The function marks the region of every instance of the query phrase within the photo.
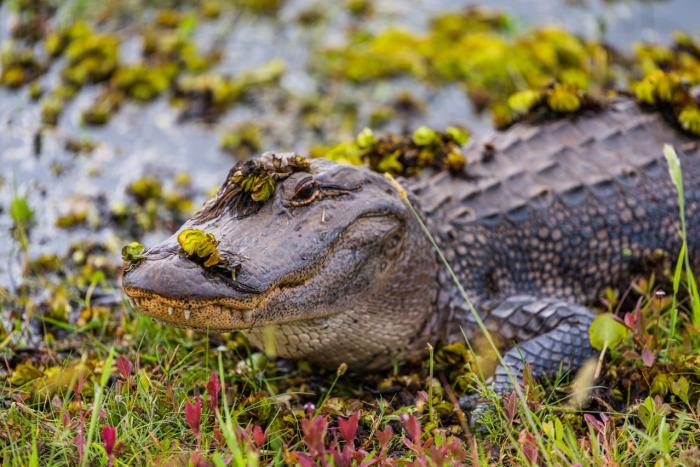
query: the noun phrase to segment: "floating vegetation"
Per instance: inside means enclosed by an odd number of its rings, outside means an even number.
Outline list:
[[[139,238],[143,233],[159,229],[176,229],[195,211],[188,177],[180,174],[174,177],[171,189],[166,188],[158,178],[148,175],[140,177],[127,186],[126,190],[131,202],[119,202],[112,205],[109,214],[110,218],[118,228],[123,229],[133,238]]]
[[[312,157],[324,157],[337,162],[355,165],[366,165],[376,171],[409,176],[414,175],[424,168],[431,167],[440,170],[448,170],[453,173],[461,173],[467,162],[460,148],[469,140],[469,134],[465,129],[457,127],[448,127],[444,132],[440,132],[422,125],[410,137],[390,133],[377,138],[370,129],[366,128],[357,135],[355,141],[342,143],[333,147],[316,147],[311,150]]]
[[[428,34],[413,34],[406,31],[391,29],[374,35],[361,31],[353,35],[346,46],[327,50],[325,57],[327,63],[323,67],[327,73],[357,82],[408,74],[423,79],[463,83],[477,109],[483,109],[497,103],[502,103],[512,94],[520,90],[544,87],[553,81],[576,86],[583,90],[606,87],[613,83],[613,76],[609,66],[613,56],[603,44],[585,41],[563,30],[555,28],[540,28],[512,38],[512,27],[508,17],[500,13],[493,13],[477,8],[470,8],[459,14],[446,14],[433,18]]]
[[[260,152],[263,147],[263,142],[262,129],[260,125],[252,122],[247,122],[236,126],[228,130],[223,136],[220,141],[220,147],[225,151],[241,159],[249,157]]]
[[[234,78],[228,78],[218,74],[204,74],[183,76],[174,86],[175,104],[183,109],[181,115],[183,119],[200,118],[209,121],[215,120],[232,105],[240,100],[249,92],[258,87],[263,87],[276,84],[284,73],[286,66],[281,60],[274,59],[258,67],[247,71]]]
[[[700,135],[700,121],[698,111],[700,104],[700,98],[695,89],[700,83],[700,47],[690,36],[678,33],[675,37],[674,44],[669,48],[659,45],[643,44],[636,47],[636,65],[642,76],[639,80],[631,82],[631,88],[640,102],[650,107],[658,109],[684,130],[695,135]]]
[[[516,122],[525,119],[533,121],[570,115],[586,110],[598,110],[605,106],[605,99],[597,99],[573,85],[557,84],[548,86],[540,90],[528,89],[515,93],[508,98],[505,104],[498,104],[493,106],[493,122],[496,128],[503,129]]]
[[[3,51],[0,55],[0,86],[4,86],[10,88],[18,88],[33,80],[45,71],[45,65],[37,58],[31,49],[23,49],[11,48]]]

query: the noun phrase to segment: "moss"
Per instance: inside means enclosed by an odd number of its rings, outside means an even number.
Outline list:
[[[209,73],[184,76],[175,83],[174,89],[176,98],[184,108],[184,114],[191,118],[202,118],[206,120],[215,120],[232,105],[240,100],[249,92],[257,88],[276,84],[285,71],[285,63],[280,60],[272,60],[258,67],[245,71],[235,78],[228,78],[219,74]]]
[[[436,131],[432,129],[425,126],[421,126],[413,132],[412,136],[412,140],[415,145],[420,146],[426,146],[430,145],[434,143],[438,140],[438,135]]]
[[[396,116],[396,112],[390,107],[386,106],[382,106],[374,109],[371,113],[369,117],[369,123],[371,127],[376,128],[380,128],[390,122]]]

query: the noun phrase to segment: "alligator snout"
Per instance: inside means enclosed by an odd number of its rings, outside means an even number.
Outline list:
[[[265,291],[267,286],[251,273],[243,269],[239,261],[230,267],[224,266],[206,268],[201,264],[177,252],[165,252],[158,250],[146,254],[145,258],[125,271],[122,280],[123,289],[132,297],[138,291],[178,300],[213,300],[228,299],[244,301],[249,300]]]

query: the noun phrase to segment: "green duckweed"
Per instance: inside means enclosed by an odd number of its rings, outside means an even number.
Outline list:
[[[206,267],[211,267],[221,263],[222,260],[217,249],[218,242],[212,233],[197,229],[188,229],[181,231],[178,235],[177,240],[181,248],[189,257],[199,259],[204,261],[203,265]]]

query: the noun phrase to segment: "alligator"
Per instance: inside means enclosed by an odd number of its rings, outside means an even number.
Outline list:
[[[627,288],[637,275],[649,270],[662,253],[674,257],[681,248],[678,198],[663,156],[663,145],[670,142],[679,154],[685,183],[688,250],[692,259],[700,256],[700,142],[667,122],[659,112],[647,111],[630,98],[618,97],[599,110],[547,121],[520,123],[467,144],[464,151],[468,163],[460,174],[427,169],[414,177],[399,179],[488,330],[504,345],[503,361],[490,380],[500,394],[512,389],[509,372],[519,384],[528,366],[534,377],[548,376],[563,369],[574,370],[594,354],[587,333],[606,287]],[[232,171],[218,194],[180,228],[212,232],[224,254],[236,259],[236,277],[218,268],[206,268],[183,253],[175,235],[144,252],[145,258],[123,273],[123,289],[138,310],[166,323],[203,330],[241,330],[255,346],[267,349],[272,345],[277,356],[304,359],[326,367],[345,363],[361,370],[387,368],[396,362],[424,358],[427,344],[479,338],[481,332],[467,302],[399,192],[387,178],[364,167],[344,165],[322,159],[312,159],[304,170],[294,171],[280,181],[270,199],[251,208],[232,189]],[[289,156],[268,153],[261,160],[278,162]]]

